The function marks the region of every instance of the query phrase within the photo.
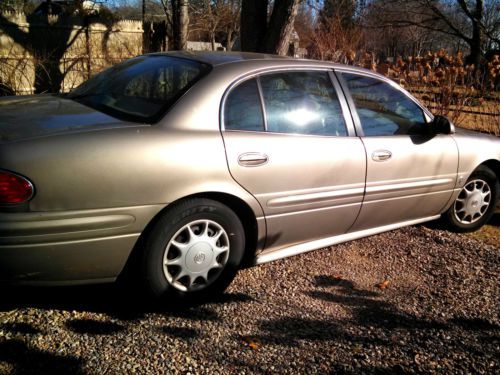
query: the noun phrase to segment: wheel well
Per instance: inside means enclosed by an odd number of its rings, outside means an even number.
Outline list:
[[[492,170],[495,174],[498,182],[497,187],[497,209],[500,209],[500,161],[493,159],[492,159],[482,163],[481,165],[485,166]]]
[[[483,165],[489,168],[494,172],[496,176],[498,181],[500,181],[500,161],[492,159],[484,162],[480,165]]]
[[[241,220],[245,233],[245,250],[242,265],[244,267],[252,264],[255,256],[255,252],[258,241],[258,232],[257,221],[254,213],[250,207],[245,202],[239,198],[229,194],[216,192],[207,192],[189,196],[184,198],[205,198],[217,201],[231,208]]]
[[[146,226],[142,232],[133,249],[119,277],[125,279],[135,274],[139,259],[139,256],[143,248],[145,240],[152,229],[161,217],[172,205],[189,198],[205,198],[217,201],[227,206],[234,211],[241,221],[245,232],[245,248],[244,257],[242,261],[242,268],[252,264],[255,256],[255,252],[257,245],[258,231],[256,218],[251,208],[242,200],[229,194],[214,192],[208,192],[187,196],[182,198],[169,204],[154,216]]]

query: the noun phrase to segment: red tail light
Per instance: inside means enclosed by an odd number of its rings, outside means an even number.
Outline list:
[[[33,195],[34,190],[32,183],[25,178],[10,172],[4,171],[0,171],[0,204],[14,204],[23,203],[29,200]]]

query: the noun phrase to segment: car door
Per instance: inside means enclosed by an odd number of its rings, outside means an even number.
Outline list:
[[[404,91],[391,81],[373,75],[339,70],[340,80],[348,96],[348,102],[351,107],[357,131],[365,147],[367,156],[367,175],[365,196],[360,214],[350,232],[430,217],[440,214],[451,196],[456,183],[458,162],[458,150],[452,135],[432,133],[429,115]]]
[[[222,112],[222,129],[229,169],[234,179],[256,197],[263,209],[267,227],[266,251],[346,232],[354,222],[359,212],[363,196],[366,170],[366,157],[362,142],[355,134],[351,117],[344,115],[348,109],[344,98],[337,95],[337,90],[341,88],[330,70],[289,70],[285,72],[275,72],[252,77],[236,83],[225,96]]]

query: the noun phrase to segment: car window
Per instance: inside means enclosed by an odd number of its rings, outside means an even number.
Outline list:
[[[243,82],[231,91],[226,100],[224,107],[224,119],[225,129],[230,130],[259,131],[264,131],[264,122],[257,82],[254,78],[250,80]]]
[[[418,134],[423,134],[428,130],[422,109],[406,95],[401,91],[395,88],[388,83],[378,79],[361,75],[346,73],[341,73],[347,84],[356,107],[363,131],[365,136],[413,135]]]
[[[153,122],[159,119],[172,104],[190,87],[210,70],[209,66],[192,60],[163,56],[156,56],[143,56],[128,60],[98,74],[68,94],[69,98],[108,114],[125,120],[143,122]]]
[[[339,101],[332,83],[327,72],[287,72],[262,75],[260,79],[267,121],[267,131],[272,132],[320,135],[347,136],[347,131]]]

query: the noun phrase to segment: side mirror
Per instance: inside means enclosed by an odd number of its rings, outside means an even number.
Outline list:
[[[436,115],[434,118],[432,124],[431,122],[432,129],[435,134],[454,134],[455,132],[455,127],[447,117],[439,115]]]

